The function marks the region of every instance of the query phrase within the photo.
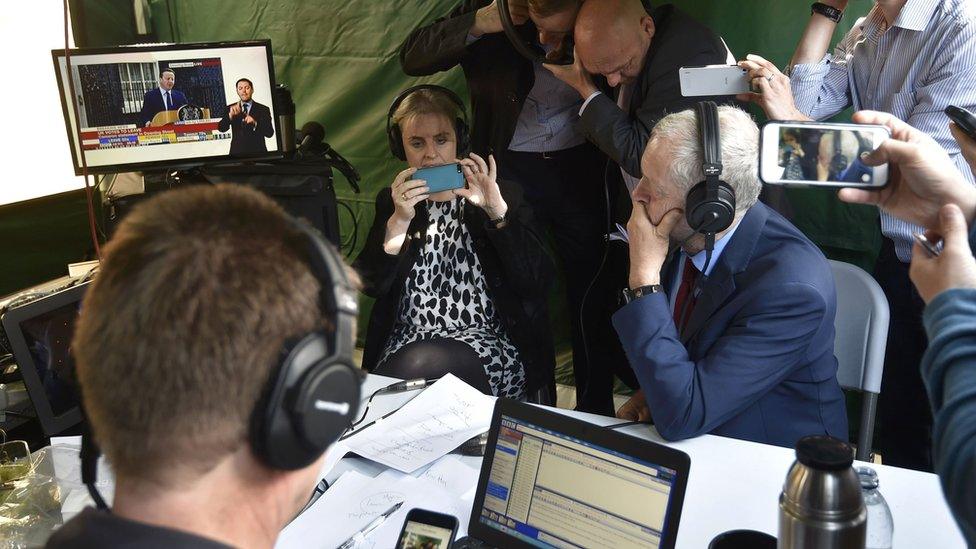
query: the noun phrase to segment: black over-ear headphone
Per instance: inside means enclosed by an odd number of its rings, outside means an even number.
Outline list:
[[[398,107],[412,93],[419,90],[431,90],[445,95],[457,105],[460,115],[455,118],[455,131],[457,143],[457,149],[459,156],[464,157],[470,152],[470,137],[468,120],[464,103],[460,97],[450,89],[437,85],[423,84],[408,88],[396,96],[388,112],[386,127],[390,150],[394,157],[402,161],[406,160],[402,139],[402,131],[398,124],[393,123],[392,119]]]
[[[714,241],[714,235],[728,228],[735,219],[735,193],[731,186],[721,179],[722,170],[720,130],[718,109],[715,103],[710,101],[699,102],[695,107],[703,152],[703,171],[706,179],[698,183],[689,190],[686,196],[685,214],[687,222],[692,229],[706,236],[706,250]]]
[[[335,248],[304,220],[294,219],[295,226],[306,241],[308,265],[320,284],[320,307],[326,318],[334,319],[335,329],[329,334],[322,330],[317,330],[289,341],[281,351],[280,362],[253,413],[250,432],[250,440],[253,451],[269,467],[282,470],[299,469],[313,462],[350,426],[359,409],[361,384],[365,375],[353,365],[354,328],[358,313],[357,292],[348,279],[341,259]]]
[[[833,149],[834,149],[830,164],[830,171],[832,176],[836,177],[847,168],[849,164],[849,160],[842,150],[842,135],[840,130],[833,133]]]

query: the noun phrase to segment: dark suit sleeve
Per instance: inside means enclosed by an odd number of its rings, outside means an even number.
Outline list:
[[[394,209],[390,187],[384,187],[378,192],[375,202],[375,216],[363,249],[355,261],[353,266],[360,276],[363,284],[362,292],[370,297],[377,298],[388,293],[396,274],[395,270],[400,256],[387,254],[383,248],[386,232],[386,224]]]
[[[678,69],[682,66],[692,66],[725,63],[726,52],[718,50],[707,44],[704,49],[690,56],[684,51],[679,51],[675,48],[664,48],[657,52],[647,69],[649,73],[644,76],[643,90],[633,92],[642,94],[643,98],[633,117],[618,107],[610,97],[604,94],[594,97],[581,114],[581,126],[587,138],[632,176],[641,177],[640,160],[652,129],[657,122],[666,115],[691,108],[700,101],[717,98],[703,97],[685,97],[681,96]]]
[[[416,29],[409,35],[400,47],[400,60],[403,71],[409,76],[423,76],[450,69],[459,64],[466,53],[466,41],[469,31],[474,23],[476,10],[489,2],[483,0],[465,0],[462,4],[445,17],[436,20],[430,24]]]
[[[503,196],[509,204],[515,205],[506,215],[507,223],[500,229],[488,228],[487,233],[488,239],[498,252],[506,279],[518,294],[527,297],[538,296],[540,292],[545,294],[554,277],[554,267],[545,247],[542,235],[534,219],[531,207],[524,201],[519,188],[511,184],[506,184]]]
[[[146,125],[152,118],[155,113],[152,112],[151,97],[152,90],[145,92],[142,107],[140,113],[140,127],[145,127]]]
[[[272,121],[270,108],[264,105],[261,105],[260,116],[256,119],[257,123],[257,128],[261,135],[267,138],[273,137],[274,133],[274,126]]]
[[[933,445],[935,464],[948,504],[970,544],[976,539],[976,502],[970,490],[976,480],[976,367],[976,336],[973,329],[973,319],[976,315],[976,290],[957,288],[948,290],[936,296],[925,308],[923,319],[930,344],[921,361],[921,371],[933,410]]]
[[[698,436],[712,431],[754,403],[789,376],[796,366],[805,362],[808,344],[823,324],[827,309],[826,300],[815,287],[800,282],[778,286],[775,292],[768,292],[745,307],[704,357],[696,362],[691,360],[677,333],[666,297],[663,293],[656,293],[629,303],[613,315],[613,323],[632,367],[643,390],[658,432],[667,440],[678,440]]]
[[[224,114],[218,124],[218,130],[221,132],[227,132],[230,128],[231,124],[231,120],[229,112],[231,106],[229,105],[225,107]]]

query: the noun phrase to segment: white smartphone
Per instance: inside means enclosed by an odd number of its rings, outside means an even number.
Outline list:
[[[890,137],[888,129],[883,126],[851,124],[770,121],[761,128],[759,174],[762,181],[768,184],[796,187],[851,187],[882,188],[888,183],[888,165],[868,166],[862,161],[863,157],[874,150]]]
[[[750,92],[750,83],[747,70],[736,65],[709,65],[696,67],[680,67],[679,72],[679,79],[682,96],[689,97],[723,95],[732,95]]]

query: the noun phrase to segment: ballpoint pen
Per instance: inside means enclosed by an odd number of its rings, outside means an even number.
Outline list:
[[[368,524],[340,545],[337,549],[349,549],[353,547],[364,540],[366,536],[382,524],[386,519],[397,511],[403,505],[402,501],[395,504],[389,509],[375,518]]]

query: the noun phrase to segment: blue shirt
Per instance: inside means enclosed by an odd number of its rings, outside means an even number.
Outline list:
[[[706,277],[710,275],[718,263],[721,256],[739,226],[738,222],[719,239],[714,244],[711,260],[705,273]],[[682,250],[678,259],[679,263],[679,267],[675,270],[675,277],[673,278],[671,286],[670,305],[672,312],[674,311],[676,297],[682,276],[685,263],[684,259],[689,255]],[[692,264],[701,272],[705,264],[707,253],[703,250],[691,256]]]
[[[158,87],[162,97],[164,107],[166,107],[166,110],[172,110],[173,104],[173,94],[172,90],[166,90],[162,87]]]
[[[577,113],[583,103],[582,99],[576,91],[543,67],[541,62],[533,61],[534,83],[521,109],[514,133],[509,145],[509,150],[524,152],[553,152],[567,149],[583,144],[586,139],[578,128],[579,120]],[[479,39],[469,34],[466,40],[467,46]],[[552,50],[550,46],[543,46],[546,51]]]
[[[888,24],[880,7],[876,4],[864,18],[859,19],[831,54],[827,53],[819,63],[796,64],[791,71],[791,82],[796,108],[817,120],[824,120],[853,105],[855,110],[868,109],[891,113],[934,138],[953,158],[960,170],[972,183],[973,177],[949,131],[949,119],[943,112],[948,104],[976,110],[976,6],[970,0],[908,0],[893,24]],[[880,215],[883,234],[893,240],[898,258],[906,262],[910,260],[914,232],[922,232],[921,228],[897,219],[882,211]]]

